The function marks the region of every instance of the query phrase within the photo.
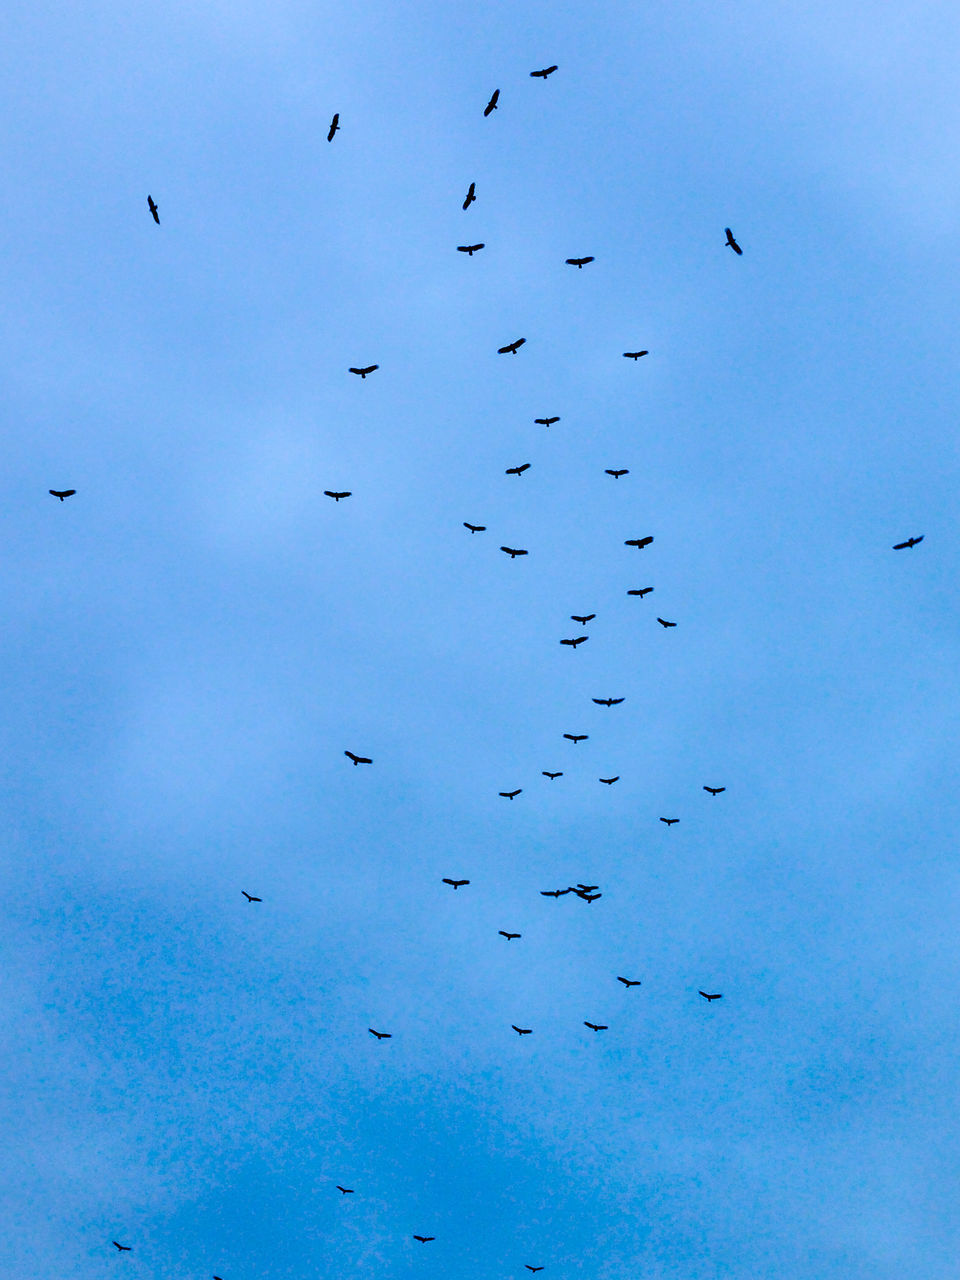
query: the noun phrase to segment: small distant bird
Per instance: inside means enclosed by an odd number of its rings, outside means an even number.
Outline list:
[[[479,244],[458,246],[458,251],[467,253],[471,257],[474,252],[478,251],[485,247],[485,243],[477,243]]]
[[[522,792],[522,787],[515,790],[508,792],[503,792],[497,793],[502,797],[511,799],[511,800]]]
[[[567,265],[575,265],[578,269],[582,269],[582,266],[595,260],[593,256],[585,256],[587,257],[565,259]]]
[[[583,635],[575,638],[561,639],[560,643],[563,645],[575,648],[579,645],[588,640],[588,636]]]
[[[606,469],[605,473],[618,480],[622,476],[629,474],[629,469]]]
[[[158,214],[158,207],[149,194],[148,197],[148,204],[149,210],[155,222],[159,225],[160,222]]]
[[[742,250],[733,235],[731,230],[728,226],[725,230],[726,240],[726,245],[732,248],[737,255],[742,255]]]
[[[376,1030],[372,1028],[368,1028],[369,1032],[375,1036],[379,1040],[386,1038],[392,1038],[392,1033],[383,1033]]]
[[[596,900],[602,896],[600,892],[592,893],[582,890],[576,890],[575,888],[574,892],[583,900],[589,903]]]
[[[534,420],[536,424],[546,426],[548,428],[560,420],[560,416],[551,416],[553,417],[539,418]]]
[[[618,698],[606,698],[604,699],[596,698],[591,699],[595,704],[609,707],[621,704],[625,699],[622,697]]]
[[[630,589],[627,593],[628,595],[642,597],[654,590],[655,589],[651,586],[640,589]]]
[[[502,930],[498,930],[499,934],[508,940],[512,940],[521,938],[522,934],[507,932]]]
[[[722,993],[709,994],[701,990],[700,989],[699,994],[708,1001],[712,1001],[717,999],[722,998]]]
[[[456,890],[460,887],[465,886],[470,884],[470,880],[466,879],[456,880],[448,878],[443,878],[442,883],[452,886]]]
[[[651,544],[654,539],[653,536],[648,536],[642,538],[627,540],[626,539],[624,545],[637,547],[638,549],[642,549]]]
[[[659,820],[663,823],[669,826],[675,824],[680,820],[677,818],[672,818],[660,817]]]
[[[486,531],[486,526],[479,526],[473,525],[468,522],[463,522],[464,526],[470,530],[472,535],[477,532]]]
[[[551,781],[563,775],[562,771],[556,772],[542,771],[542,775],[548,777]]]
[[[131,1251],[132,1247],[128,1246],[124,1246],[115,1241],[111,1241],[119,1251]]]
[[[475,182],[471,182],[469,188],[462,206],[462,210],[466,211],[472,203],[476,201],[475,188]]]
[[[725,791],[727,787],[718,787],[716,788],[704,785],[703,789],[706,791],[715,796]]]
[[[675,622],[665,620],[658,616],[657,620],[664,628],[668,628],[678,626]]]
[[[349,372],[360,376],[362,380],[369,374],[379,369],[379,365],[375,364],[374,365],[361,368],[350,367]]]
[[[911,548],[923,540],[924,535],[920,535],[916,537],[912,537],[912,536],[905,541],[894,545],[893,549],[898,550],[907,548]]]
[[[584,1025],[594,1030],[595,1032],[603,1030],[608,1029],[608,1026],[603,1024],[594,1024],[588,1021],[584,1021]]]
[[[528,551],[524,549],[515,549],[504,546],[501,546],[500,549],[512,558],[516,558],[518,556],[523,556],[528,554]]]
[[[532,71],[529,76],[536,78],[541,78],[545,80],[558,69],[557,65],[553,65],[551,66],[540,70]],[[543,1268],[528,1268],[531,1270],[537,1270]]]
[[[641,350],[636,352],[626,352],[622,354],[626,358],[631,358],[636,360],[650,353],[648,350]]]
[[[521,346],[526,342],[526,338],[520,338],[512,343],[504,346],[498,349],[498,353],[502,354],[507,353],[511,353],[516,354],[520,346]]]
[[[76,492],[75,488],[62,491],[55,491],[53,490],[47,491],[53,496],[57,497],[62,503],[66,497],[73,496]]]
[[[581,625],[585,625],[596,617],[596,613],[592,613],[589,615],[571,615],[571,620],[580,623]]]
[[[524,1029],[519,1027],[514,1024],[511,1024],[512,1028],[519,1034],[517,1035],[531,1034],[533,1029]]]
[[[491,97],[483,112],[484,117],[488,117],[497,108],[500,91],[498,88]]]
[[[354,1189],[349,1189],[339,1185],[340,1184],[336,1184],[338,1190],[339,1190],[344,1194],[354,1194]]]
[[[339,123],[339,113],[335,113],[332,118],[327,137],[327,141],[331,142],[340,128]]]
[[[250,895],[245,891],[241,891],[244,897],[250,902],[263,902],[262,898]]]
[[[352,496],[352,491],[324,491],[325,496],[328,496],[332,498],[337,502],[342,499]]]
[[[583,740],[587,740],[590,735],[584,734],[575,735],[575,734],[564,733],[562,737],[575,743]]]
[[[642,984],[640,980],[630,980],[620,976],[616,979],[621,982],[626,988],[628,988]]]
[[[428,1242],[435,1240],[435,1237],[426,1237],[419,1235],[414,1235],[413,1238],[418,1241],[423,1243]]]
[[[578,882],[576,888],[574,891],[579,890],[582,892],[590,892],[598,889],[599,885],[589,885]]]
[[[566,894],[572,891],[572,889],[568,887],[568,888],[549,891],[540,891],[541,896],[550,896],[557,898]]]
[[[531,467],[531,463],[527,463],[507,469],[504,474],[521,476],[525,471]]]
[[[354,766],[362,764],[372,764],[372,758],[361,757],[345,749],[344,754],[353,762]]]
[[[619,775],[611,778],[600,778],[599,781],[608,785],[612,785],[614,783],[619,779]]]

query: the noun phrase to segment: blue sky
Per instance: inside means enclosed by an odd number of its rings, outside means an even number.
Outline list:
[[[464,1276],[622,1277],[947,1280],[957,1257],[956,985],[957,445],[958,15],[930,4],[604,6],[199,4],[154,9],[102,4],[11,7],[2,44],[3,599],[4,1145],[0,1271],[15,1280]],[[577,881],[601,885],[597,903],[539,894]],[[588,644],[561,648],[591,611]],[[380,364],[362,383],[347,367]]]

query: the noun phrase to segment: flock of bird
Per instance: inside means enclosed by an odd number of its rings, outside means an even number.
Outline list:
[[[540,890],[541,896],[556,899],[571,894],[590,905],[603,897],[599,885],[578,883],[557,888]],[[346,749],[344,753],[354,767],[373,765],[373,758]],[[590,637],[584,633],[560,639],[560,644],[575,651]],[[498,353],[516,355],[527,341],[523,336],[498,348]],[[349,372],[364,380],[380,368],[376,363],[349,368]],[[643,550],[654,542],[652,534],[626,540],[625,546]],[[471,884],[468,878],[443,877],[441,882],[457,892]],[[624,697],[593,697],[594,704],[608,709],[624,703]],[[466,212],[476,201],[476,182],[470,182],[461,208]],[[567,258],[565,263],[581,270],[595,260],[592,255]],[[482,111],[487,118],[499,107],[500,89],[496,89]],[[529,549],[501,545],[500,550],[513,560],[529,554]],[[738,257],[744,253],[729,227],[725,229],[726,244]],[[922,534],[894,544],[893,549],[898,551],[915,547],[924,539]],[[325,495],[338,503],[353,496],[351,490],[324,490]],[[457,250],[471,257],[486,246],[483,242],[456,246]],[[558,70],[556,64],[530,73],[532,77],[545,81]],[[327,136],[330,143],[341,130],[340,117],[337,112],[332,118]],[[642,985],[642,979],[618,975],[616,979],[626,990]],[[393,1032],[368,1027],[369,1034],[379,1042],[392,1040]],[[584,628],[596,618],[595,613],[570,615],[572,621]],[[587,740],[589,734],[564,732],[562,737],[575,746]],[[505,474],[521,477],[530,469],[530,462],[506,468]],[[723,992],[710,992],[700,989],[697,994],[709,1004],[722,999]],[[643,598],[654,590],[653,585],[628,589],[627,595]],[[523,939],[519,932],[500,928],[498,934],[510,943]],[[148,196],[148,210],[156,224],[160,225],[159,208],[152,196]],[[596,1034],[608,1030],[608,1025],[584,1019],[582,1024]],[[75,495],[76,489],[48,490],[61,502]],[[498,792],[500,796],[512,801],[523,793],[522,786]],[[487,526],[464,521],[463,526],[473,535],[487,532]],[[560,421],[559,415],[534,419],[535,423],[548,428]],[[630,473],[626,468],[606,469],[606,474],[618,481]],[[520,1038],[533,1035],[533,1028],[511,1024],[512,1029]],[[552,783],[564,776],[564,771],[541,770],[542,775]],[[703,790],[715,798],[726,790],[725,786],[704,785]],[[623,357],[636,361],[650,353],[646,350],[622,352]],[[658,820],[669,828],[681,820],[676,816],[661,816]],[[242,894],[249,904],[262,903],[261,897],[242,890]],[[130,1252],[134,1246],[112,1240],[118,1253]],[[422,1244],[434,1241],[436,1236],[413,1234],[412,1238]],[[344,1196],[356,1194],[355,1189],[338,1184],[334,1187]],[[678,626],[675,621],[657,617],[657,622],[665,629]],[[534,1274],[544,1269],[543,1265],[524,1263],[525,1269]],[[610,787],[619,781],[619,775],[597,779]]]

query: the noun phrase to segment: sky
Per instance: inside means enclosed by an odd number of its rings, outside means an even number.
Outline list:
[[[13,2],[0,43],[2,530],[3,1083],[0,1087],[0,1272],[11,1280],[275,1280],[526,1276],[677,1280],[953,1280],[960,1243],[957,1094],[957,607],[959,14],[929,3],[631,4],[190,2],[164,6]],[[575,883],[600,885],[597,901],[541,893]]]

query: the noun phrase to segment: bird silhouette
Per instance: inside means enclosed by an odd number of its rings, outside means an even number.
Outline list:
[[[583,740],[587,740],[590,735],[584,734],[575,735],[575,734],[564,733],[562,737],[575,743]]]
[[[905,541],[894,545],[893,549],[898,550],[907,548],[911,548],[923,540],[924,535],[920,535],[916,537],[912,536]]]
[[[498,88],[494,92],[485,108],[483,113],[484,117],[487,117],[497,108],[500,91]]]
[[[552,417],[538,418],[534,420],[536,424],[546,426],[548,428],[560,420],[560,416],[550,416]]]
[[[580,890],[574,890],[578,897],[587,902],[590,903],[602,897],[602,893],[590,893]]]
[[[332,498],[337,502],[342,499],[352,496],[352,491],[324,491],[325,496],[328,496]]]
[[[619,779],[619,775],[611,778],[600,778],[599,781],[608,785],[612,785],[614,783]]]
[[[582,625],[585,625],[596,617],[596,613],[592,613],[589,615],[570,615],[571,619],[572,620]]]
[[[585,256],[587,257],[575,258],[570,258],[565,260],[566,264],[575,266],[579,269],[582,269],[582,266],[595,260],[593,256]]]
[[[672,818],[660,817],[659,820],[663,823],[669,826],[675,824],[680,820],[677,818]]]
[[[59,491],[49,490],[48,492],[53,496],[57,497],[62,503],[66,497],[72,496],[76,493],[76,489],[67,489],[69,490]]]
[[[327,137],[327,141],[331,142],[340,128],[339,123],[339,113],[335,113],[332,118]]]
[[[350,1189],[336,1184],[338,1190],[340,1190],[342,1194],[354,1194],[354,1189]]]
[[[128,1246],[124,1246],[115,1241],[111,1241],[119,1251],[131,1251],[132,1247]]]
[[[715,796],[725,791],[727,787],[720,787],[716,788],[704,785],[703,789],[706,791]]]
[[[658,616],[657,620],[664,628],[668,628],[677,626],[677,623],[669,621],[663,619]]]
[[[469,885],[470,881],[467,879],[456,880],[449,878],[443,878],[442,883],[452,886],[456,890],[462,886]]]
[[[641,985],[641,980],[630,980],[620,976],[616,979],[623,984],[627,988],[639,985]]]
[[[375,364],[374,365],[361,368],[354,367],[350,367],[349,372],[360,376],[362,380],[369,374],[379,369],[379,365]]]
[[[575,648],[589,639],[587,635],[584,635],[574,638],[561,639],[560,643],[563,645]]]
[[[599,885],[589,885],[578,882],[576,888],[572,891],[591,892],[598,889]]]
[[[594,1024],[588,1021],[584,1021],[584,1025],[590,1028],[596,1032],[608,1029],[608,1026],[603,1024]]]
[[[373,759],[359,756],[346,749],[343,753],[353,762],[354,766],[362,764],[372,764],[372,760]]]
[[[642,549],[651,544],[654,539],[653,536],[647,536],[642,538],[626,540],[625,541],[624,545],[635,547]]]
[[[628,469],[606,469],[605,473],[617,479],[630,473]]]
[[[392,1033],[386,1033],[380,1032],[372,1028],[368,1028],[369,1032],[379,1040],[387,1038],[392,1038]]]
[[[519,338],[512,343],[504,346],[498,349],[499,354],[509,353],[516,354],[520,346],[524,345],[526,338]]]
[[[629,589],[627,592],[628,595],[642,597],[654,590],[653,586],[649,586],[641,589]]]
[[[485,243],[479,243],[471,245],[458,246],[458,251],[467,253],[471,257],[475,252],[480,250],[485,247]]]
[[[486,531],[486,526],[481,526],[473,525],[468,522],[463,522],[464,527],[468,528],[472,534],[477,532]]]
[[[549,896],[557,898],[573,891],[568,886],[568,888],[549,891],[540,891],[541,896]]]
[[[508,940],[512,940],[521,938],[522,934],[509,932],[502,930],[498,930],[499,934]]]
[[[541,771],[543,776],[548,777],[551,781],[563,775],[562,771],[558,772]]]
[[[557,65],[553,65],[551,66],[540,70],[532,71],[529,76],[536,78],[541,78],[545,80],[558,69]],[[528,1268],[532,1270],[543,1268]]]
[[[518,788],[513,791],[507,792],[503,792],[497,793],[502,797],[511,799],[511,800],[522,792],[522,788]]]
[[[698,993],[709,1002],[718,999],[722,998],[722,993],[717,993],[709,994],[701,990]]]
[[[504,474],[520,476],[532,466],[529,462],[518,466],[507,469]]]
[[[250,902],[263,902],[262,898],[250,895],[245,891],[241,891],[244,897]]]
[[[512,1028],[521,1036],[527,1034],[531,1034],[533,1029],[524,1029],[519,1027],[514,1024],[511,1024]]]
[[[626,352],[622,354],[626,358],[631,358],[636,360],[650,353],[647,349],[634,352]]]
[[[501,546],[500,549],[509,555],[512,559],[518,556],[524,556],[528,554],[528,551],[524,549],[515,549],[505,546]]]
[[[419,1235],[414,1235],[413,1238],[418,1241],[422,1243],[429,1242],[435,1240],[435,1237],[426,1237]]]
[[[462,206],[462,210],[466,211],[472,203],[476,201],[475,188],[475,182],[471,182]]]
[[[606,698],[604,699],[596,698],[591,699],[595,704],[609,707],[623,703],[625,699],[622,697],[618,698]]]
[[[742,250],[733,235],[731,230],[728,226],[725,230],[726,240],[726,245],[732,248],[737,255],[742,255]]]
[[[160,222],[158,214],[158,207],[149,194],[148,197],[148,204],[149,210],[156,224],[159,225]]]

